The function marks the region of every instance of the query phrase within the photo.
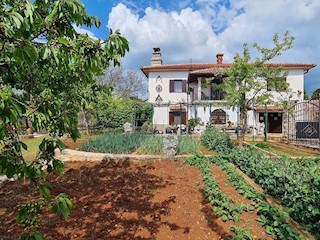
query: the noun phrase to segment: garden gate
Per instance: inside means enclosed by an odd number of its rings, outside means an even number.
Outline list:
[[[320,147],[320,99],[312,100],[296,103],[288,109],[288,142],[304,145]]]

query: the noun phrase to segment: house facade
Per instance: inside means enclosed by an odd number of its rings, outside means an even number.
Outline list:
[[[148,84],[149,96],[148,101],[154,105],[154,110],[153,123],[154,129],[165,131],[166,128],[173,126],[187,125],[188,121],[193,118],[199,118],[202,126],[211,123],[222,128],[235,128],[238,120],[238,113],[236,108],[228,106],[225,98],[228,93],[219,87],[225,77],[225,69],[230,67],[233,63],[223,63],[223,53],[216,54],[216,63],[193,63],[171,64],[163,64],[160,48],[154,48],[153,51],[150,66],[141,67],[142,72],[148,77]],[[262,106],[256,105],[248,112],[247,123],[250,129],[257,134],[263,132],[265,122],[268,124],[267,129],[269,133],[285,134],[286,130],[286,113],[284,108],[279,105]],[[289,85],[290,93],[279,93],[271,89],[267,89],[276,101],[285,98],[289,101],[295,103],[303,101],[304,97],[304,75],[312,68],[316,66],[315,64],[301,64],[303,63],[291,64],[284,63],[282,64],[271,64],[271,67],[277,68],[281,67],[289,72],[285,80]],[[267,109],[267,115],[264,114]],[[265,116],[269,119],[266,121]]]

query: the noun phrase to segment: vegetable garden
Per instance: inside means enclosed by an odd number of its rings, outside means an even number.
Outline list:
[[[195,154],[183,162],[170,160],[151,162],[134,162],[129,160],[93,162],[74,162],[66,163],[65,175],[53,175],[48,180],[56,186],[54,191],[67,193],[73,203],[73,211],[65,223],[59,217],[48,213],[48,217],[39,227],[48,239],[211,239],[314,239],[320,239],[319,212],[320,201],[319,194],[319,177],[320,161],[316,159],[294,159],[288,158],[272,159],[250,147],[236,147],[229,137],[212,126],[208,126],[200,142],[208,149],[217,153],[208,158],[199,154],[199,144],[194,138],[187,136],[179,136],[178,154]],[[148,154],[162,154],[163,136],[132,134],[109,134],[86,138],[81,148],[87,151],[102,152]],[[0,191],[0,201],[3,203],[0,208],[0,236],[9,236],[2,239],[16,239],[23,228],[8,219],[17,211],[15,206],[19,202],[24,202],[28,193],[29,182],[17,181],[6,184]],[[262,192],[246,180],[244,173],[260,185],[265,193],[274,197],[281,205],[270,203]],[[298,222],[306,231],[297,226],[292,219]]]
[[[90,139],[83,144],[80,148],[80,150],[91,152],[116,153],[126,153],[126,154],[135,152],[139,154],[163,154],[163,136],[159,135],[148,135],[140,133],[134,133],[132,134],[104,134]],[[178,136],[177,154],[195,154],[199,153],[200,144],[191,136]],[[174,137],[172,136],[168,136],[169,139]]]
[[[232,163],[250,177],[263,188],[264,192],[279,200],[284,207],[284,211],[280,210],[261,202],[261,198],[252,193],[252,189],[248,190],[244,185],[240,188],[238,185],[243,182],[239,177],[235,177],[237,172],[233,171],[233,176],[236,180],[231,182],[239,189],[241,194],[243,194],[254,201],[253,206],[257,206],[258,211],[261,215],[259,221],[266,226],[266,230],[273,238],[286,239],[299,239],[297,232],[292,229],[287,223],[288,218],[286,212],[288,212],[292,218],[298,222],[308,231],[314,234],[316,239],[320,239],[320,159],[293,159],[283,157],[277,160],[271,159],[265,155],[256,151],[251,148],[233,148],[228,136],[211,126],[206,131],[202,139],[204,143],[209,149],[218,150],[219,154],[210,160],[203,160],[203,162],[212,162],[218,164],[222,169],[228,173],[232,170],[227,163]],[[211,142],[210,139],[217,139]]]

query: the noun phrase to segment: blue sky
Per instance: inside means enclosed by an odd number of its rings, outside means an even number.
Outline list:
[[[102,23],[100,29],[87,29],[93,36],[104,39],[108,36],[109,28],[120,29],[121,33],[129,40],[130,52],[123,60],[123,67],[138,71],[141,66],[149,65],[153,46],[161,48],[164,63],[207,62],[215,62],[215,53],[224,52],[224,62],[232,62],[234,54],[242,52],[242,44],[246,42],[250,44],[257,42],[265,47],[272,47],[272,37],[274,33],[283,34],[287,29],[295,38],[294,47],[272,62],[302,63],[314,63],[319,65],[311,70],[305,76],[305,88],[309,94],[320,86],[320,34],[316,30],[320,21],[320,0],[186,0],[179,1],[159,0],[144,0],[140,1],[124,0],[83,0],[89,14],[99,17]],[[78,29],[79,32],[85,29]]]

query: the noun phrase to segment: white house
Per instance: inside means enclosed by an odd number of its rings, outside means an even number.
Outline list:
[[[153,124],[155,129],[164,131],[168,126],[173,125],[187,124],[188,119],[195,118],[200,118],[204,125],[210,122],[221,127],[228,127],[236,126],[237,120],[237,110],[227,106],[225,99],[226,94],[231,94],[217,87],[223,80],[226,76],[222,74],[224,69],[229,68],[233,63],[223,63],[223,54],[219,52],[216,56],[216,63],[193,63],[171,64],[163,64],[161,54],[160,48],[154,48],[151,60],[151,65],[141,67],[142,72],[148,77],[149,102],[154,104],[154,111]],[[288,71],[288,75],[285,80],[289,83],[289,87],[291,91],[286,97],[291,101],[298,102],[303,101],[304,85],[304,75],[312,68],[316,66],[315,64],[291,63],[270,64],[276,68],[281,66]],[[268,114],[268,133],[284,133],[286,130],[286,114],[282,106],[267,106]],[[259,129],[260,123],[264,122],[264,118],[265,106],[254,106],[248,114],[247,124],[254,129]],[[283,95],[266,88],[266,89],[272,93],[276,99]],[[212,81],[207,83],[206,79],[214,77]]]

